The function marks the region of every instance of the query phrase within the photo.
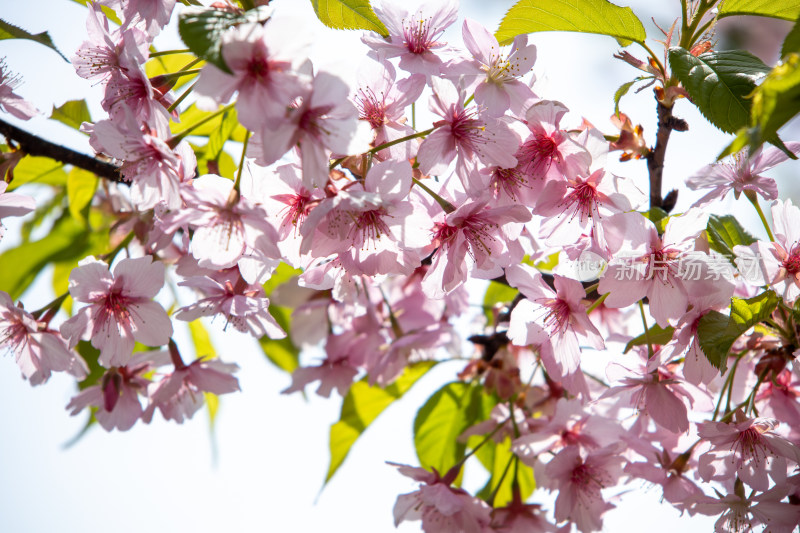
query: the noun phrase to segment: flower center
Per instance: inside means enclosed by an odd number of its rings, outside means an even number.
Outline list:
[[[413,17],[407,26],[404,25],[404,43],[410,53],[417,54],[421,54],[429,51],[434,43],[434,34],[430,30],[429,21],[423,19],[418,21]]]
[[[385,111],[386,107],[385,102],[385,95],[381,93],[380,98],[369,88],[365,89],[359,89],[358,93],[355,98],[359,112],[359,118],[368,121],[372,128],[376,129],[384,125],[386,121]]]

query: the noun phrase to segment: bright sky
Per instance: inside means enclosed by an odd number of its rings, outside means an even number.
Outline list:
[[[67,451],[62,447],[84,426],[84,416],[71,418],[63,408],[75,392],[73,380],[57,375],[45,386],[34,388],[22,380],[11,358],[0,359],[0,388],[5,407],[0,412],[0,530],[12,532],[161,531],[323,531],[372,532],[393,531],[391,511],[397,494],[413,491],[416,486],[384,461],[416,464],[410,436],[415,411],[435,389],[455,377],[459,364],[443,363],[423,378],[401,402],[387,410],[357,443],[349,459],[323,493],[318,493],[328,465],[328,427],[338,419],[340,401],[278,394],[289,384],[289,377],[271,366],[251,339],[230,331],[222,334],[216,322],[216,344],[224,360],[238,362],[242,393],[223,396],[213,447],[204,410],[183,426],[161,421],[160,417],[150,426],[139,423],[128,433],[106,433],[97,427]],[[536,93],[559,100],[609,134],[613,132],[608,118],[613,112],[613,94],[618,86],[636,76],[635,70],[610,57],[618,48],[613,39],[597,36],[541,34],[530,37],[538,47]],[[102,119],[99,87],[91,87],[52,51],[31,42],[0,41],[0,55],[25,82],[18,92],[46,111],[71,99],[89,98],[93,116]],[[35,33],[47,29],[64,55],[71,56],[84,37],[85,8],[68,0],[40,0],[36,2],[6,2],[2,18]],[[678,103],[675,113],[690,122],[690,133],[672,135],[665,176],[666,187],[676,186],[696,169],[711,162],[727,141],[685,102]],[[607,513],[606,532],[634,531],[671,532],[679,525],[685,531],[710,531],[711,519],[676,521],[677,512],[658,502],[659,490],[644,491],[635,486],[636,491],[620,497],[618,512]],[[275,11],[299,11],[317,35],[314,53],[318,63],[339,72],[353,72],[364,53],[356,32],[329,31],[314,21],[308,1],[275,0]],[[511,0],[463,0],[461,13],[495,29]],[[651,91],[624,98],[621,109],[643,124],[648,140],[653,140],[655,116]],[[61,125],[39,117],[22,126],[80,150],[89,151],[85,138]],[[661,2],[638,1],[633,6],[651,36],[656,35],[651,15],[668,27],[680,4],[675,0],[672,12]],[[27,309],[49,300],[49,280],[43,280],[25,299]],[[614,164],[612,170],[644,179],[644,163]],[[160,49],[183,48],[172,28],[156,41]],[[682,211],[698,196],[683,191],[676,211]],[[778,174],[782,192],[789,193],[786,183],[796,165]],[[6,222],[9,230],[0,250],[12,246],[15,224]],[[460,21],[449,37],[461,47]],[[743,224],[757,227],[745,204]],[[418,531],[418,524],[405,524],[399,531]]]

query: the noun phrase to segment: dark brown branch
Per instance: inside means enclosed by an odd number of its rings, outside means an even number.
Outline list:
[[[23,130],[0,119],[0,133],[10,142],[15,142],[23,152],[30,155],[48,157],[63,163],[72,165],[94,173],[98,176],[115,182],[124,183],[124,179],[119,171],[119,167],[113,164],[53,143]]]
[[[658,122],[655,147],[650,152],[647,157],[650,186],[650,208],[659,207],[668,212],[674,207],[677,199],[677,190],[670,191],[665,198],[661,196],[662,180],[665,156],[669,137],[672,131],[688,131],[688,124],[683,120],[672,116],[672,107],[668,107],[657,100],[657,108]]]

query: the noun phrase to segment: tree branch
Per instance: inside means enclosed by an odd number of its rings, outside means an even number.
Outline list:
[[[672,116],[672,106],[668,107],[657,100],[657,108],[658,122],[655,147],[650,152],[647,157],[647,162],[650,184],[650,208],[660,207],[669,213],[677,201],[677,190],[671,190],[663,199],[661,194],[663,170],[667,145],[672,130],[681,131],[688,131],[688,124],[683,120]]]
[[[17,143],[22,151],[33,156],[44,156],[94,173],[98,176],[119,183],[126,183],[119,171],[119,167],[113,164],[73,150],[38,137],[0,119],[0,132],[9,142],[13,141]]]

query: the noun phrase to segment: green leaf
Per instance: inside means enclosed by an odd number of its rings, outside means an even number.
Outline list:
[[[668,53],[669,61],[673,71],[689,94],[693,102],[709,121],[724,132],[731,133],[748,124],[750,119],[751,101],[748,97],[756,87],[756,81],[764,76],[770,69],[762,61],[748,52],[739,50],[715,52],[708,52],[695,57],[687,50],[676,47],[670,49]]]
[[[615,115],[619,115],[619,104],[622,97],[627,94],[630,89],[635,83],[642,78],[638,78],[626,83],[625,83],[618,88],[614,95]]]
[[[519,292],[517,289],[508,286],[508,285],[491,281],[487,289],[483,301],[484,309],[484,313],[487,319],[487,323],[490,324],[494,321],[494,314],[492,310],[496,304],[507,303],[511,302]]]
[[[385,37],[389,34],[385,26],[375,14],[370,5],[369,0],[310,0],[317,16],[324,25],[336,29],[348,29],[353,30],[360,29],[374,31]]]
[[[800,53],[800,20],[797,20],[791,30],[784,40],[781,50],[781,58],[785,57],[791,53]]]
[[[644,345],[648,344],[648,340],[655,345],[665,345],[671,340],[674,333],[674,328],[670,326],[663,328],[656,324],[655,324],[648,329],[647,335],[642,334],[628,342],[624,350],[624,354],[631,350],[635,346]]]
[[[618,6],[605,0],[520,0],[505,15],[495,35],[500,44],[510,44],[517,35],[543,31],[567,31],[608,35],[622,40],[643,43],[646,38],[645,28],[630,8]]]
[[[83,390],[91,386],[99,384],[100,381],[106,370],[105,368],[100,365],[99,360],[100,350],[91,345],[90,341],[86,341],[80,340],[76,346],[76,350],[81,356],[87,364],[89,371],[87,375],[78,385],[79,389]]]
[[[232,73],[222,57],[222,36],[230,28],[246,22],[265,22],[272,12],[271,8],[264,6],[240,14],[228,10],[211,8],[185,9],[179,17],[178,27],[181,38],[185,44],[197,57],[202,58],[228,73]]]
[[[78,130],[83,122],[93,122],[87,104],[85,100],[72,100],[66,102],[57,108],[54,105],[51,114],[49,118],[59,121],[74,129]]]
[[[484,447],[491,450],[491,460],[489,464],[484,463],[490,474],[490,478],[486,485],[477,496],[489,499],[493,493],[495,497],[492,504],[494,508],[503,507],[512,501],[513,494],[512,492],[515,466],[514,461],[514,455],[511,450],[511,440],[507,438],[498,444],[491,441],[487,442]],[[527,500],[536,488],[533,469],[522,462],[518,460],[517,475],[522,501]]]
[[[180,123],[170,120],[170,129],[174,131],[176,127],[180,126],[185,128],[193,124],[198,123],[213,113],[200,110],[193,104],[180,114]],[[222,116],[220,115],[193,130],[191,135],[194,137],[209,137],[222,126]],[[247,132],[243,126],[238,124],[230,136],[231,140],[238,142],[243,142]]]
[[[25,184],[32,183],[57,186],[66,186],[67,180],[67,173],[63,170],[64,164],[49,158],[28,155],[24,157],[14,169],[14,180],[9,184],[8,191],[12,191]]]
[[[735,256],[732,248],[737,245],[743,245],[748,246],[757,240],[745,230],[734,216],[730,215],[719,216],[715,215],[710,215],[706,230],[710,248],[724,255],[733,263]]]
[[[61,56],[65,61],[69,62],[69,60],[57,49],[48,33],[44,32],[36,34],[32,34],[21,28],[9,23],[2,19],[0,19],[0,40],[11,39],[22,39],[34,41],[47,47],[53,50]]]
[[[699,322],[697,332],[702,350],[713,366],[723,372],[727,369],[727,357],[731,347],[738,337],[749,329],[770,316],[777,306],[781,298],[772,291],[767,291],[757,296],[748,299],[732,298],[731,309],[730,317],[716,311],[711,311],[703,316]]]
[[[344,399],[342,405],[340,420],[331,426],[329,445],[331,457],[330,465],[326,476],[325,483],[329,481],[344,461],[353,445],[359,437],[374,420],[392,403],[401,397],[431,368],[437,363],[430,361],[425,361],[408,366],[400,377],[387,387],[370,386],[365,378],[353,384]]]
[[[73,167],[67,178],[67,191],[70,213],[76,220],[82,224],[86,224],[87,220],[88,210],[90,206],[99,182],[98,178],[94,173],[81,169],[77,167]]]
[[[15,300],[19,298],[45,267],[52,262],[69,260],[83,257],[88,241],[88,233],[85,227],[71,217],[62,217],[54,225],[51,231],[41,240],[34,242],[27,242],[0,255],[0,270],[3,274],[0,278],[0,289],[6,292]]]
[[[239,124],[236,111],[235,109],[230,109],[223,114],[220,127],[213,131],[209,137],[209,141],[206,146],[206,150],[204,159],[209,160],[218,160],[226,142]]]
[[[724,0],[721,4],[718,17],[720,19],[725,17],[737,15],[752,15],[783,19],[791,21],[797,20],[800,15],[800,1],[796,0]]]
[[[301,269],[294,268],[285,263],[281,262],[267,281],[263,285],[266,295],[270,296],[275,289],[289,280],[298,276],[302,273]]]
[[[216,358],[217,354],[208,331],[201,321],[198,319],[188,323],[188,325],[195,350],[195,354],[197,358],[205,358],[209,359]]]
[[[291,310],[287,308],[273,305],[270,305],[269,310],[270,313],[287,334],[287,337],[280,339],[271,339],[266,336],[259,339],[259,343],[264,353],[273,364],[286,372],[291,373],[299,366],[299,351],[293,342],[289,333]]]
[[[756,128],[757,137],[755,142],[771,141],[771,137],[777,137],[777,131],[800,112],[800,53],[791,53],[784,58],[784,62],[772,70],[753,94],[752,103],[752,113],[750,125]],[[749,146],[754,150],[752,139]]]
[[[666,225],[670,217],[668,213],[663,209],[659,207],[654,207],[643,213],[642,214],[655,225],[657,230],[659,234],[663,234],[665,230]]]
[[[464,457],[466,444],[458,440],[459,436],[469,427],[478,421],[482,403],[482,388],[461,382],[452,382],[445,385],[430,397],[418,412],[414,422],[414,442],[417,455],[421,466],[429,471],[434,468],[443,476]]]
[[[195,55],[188,53],[179,53],[173,54],[163,55],[152,58],[146,63],[145,68],[146,75],[150,78],[163,75],[177,72],[183,69],[190,63],[196,59]],[[179,88],[193,79],[189,76],[184,76],[177,78],[172,78],[171,81],[174,82],[173,88]],[[201,68],[205,63],[201,62],[191,68]]]

